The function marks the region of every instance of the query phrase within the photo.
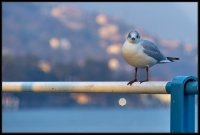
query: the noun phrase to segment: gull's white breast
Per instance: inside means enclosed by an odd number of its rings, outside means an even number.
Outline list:
[[[137,44],[129,43],[127,40],[122,47],[122,54],[127,63],[135,67],[142,68],[146,67],[147,66],[151,67],[152,66],[158,62],[153,58],[145,54],[143,51],[144,48],[141,45]]]

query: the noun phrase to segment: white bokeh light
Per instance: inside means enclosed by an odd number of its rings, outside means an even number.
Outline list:
[[[120,106],[122,106],[126,105],[126,99],[124,98],[120,98],[118,102]]]

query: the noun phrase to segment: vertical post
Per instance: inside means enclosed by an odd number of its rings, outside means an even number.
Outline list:
[[[167,92],[171,94],[170,116],[170,131],[173,133],[181,133],[185,132],[186,133],[190,132],[194,133],[195,131],[195,94],[187,94],[185,89],[188,83],[189,82],[193,81],[197,81],[197,78],[192,76],[177,76],[170,82],[166,85]]]

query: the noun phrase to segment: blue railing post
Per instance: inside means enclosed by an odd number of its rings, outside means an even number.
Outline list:
[[[167,92],[171,94],[170,113],[170,131],[173,133],[177,133],[177,132],[181,133],[186,132],[184,133],[191,132],[195,133],[195,93],[194,95],[193,91],[197,90],[197,78],[192,76],[177,76],[170,82],[166,85]],[[194,88],[194,84],[196,85]],[[196,88],[195,90],[193,89]],[[191,90],[191,94],[190,92]]]

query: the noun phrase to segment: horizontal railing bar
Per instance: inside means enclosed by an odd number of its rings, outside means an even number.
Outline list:
[[[168,82],[166,81],[151,81],[147,82],[143,82],[143,83],[136,82],[131,85],[133,86],[127,85],[127,82],[2,82],[2,91],[5,92],[21,92],[25,91],[30,92],[85,92],[104,93],[129,93],[148,94],[168,94],[165,87]]]

